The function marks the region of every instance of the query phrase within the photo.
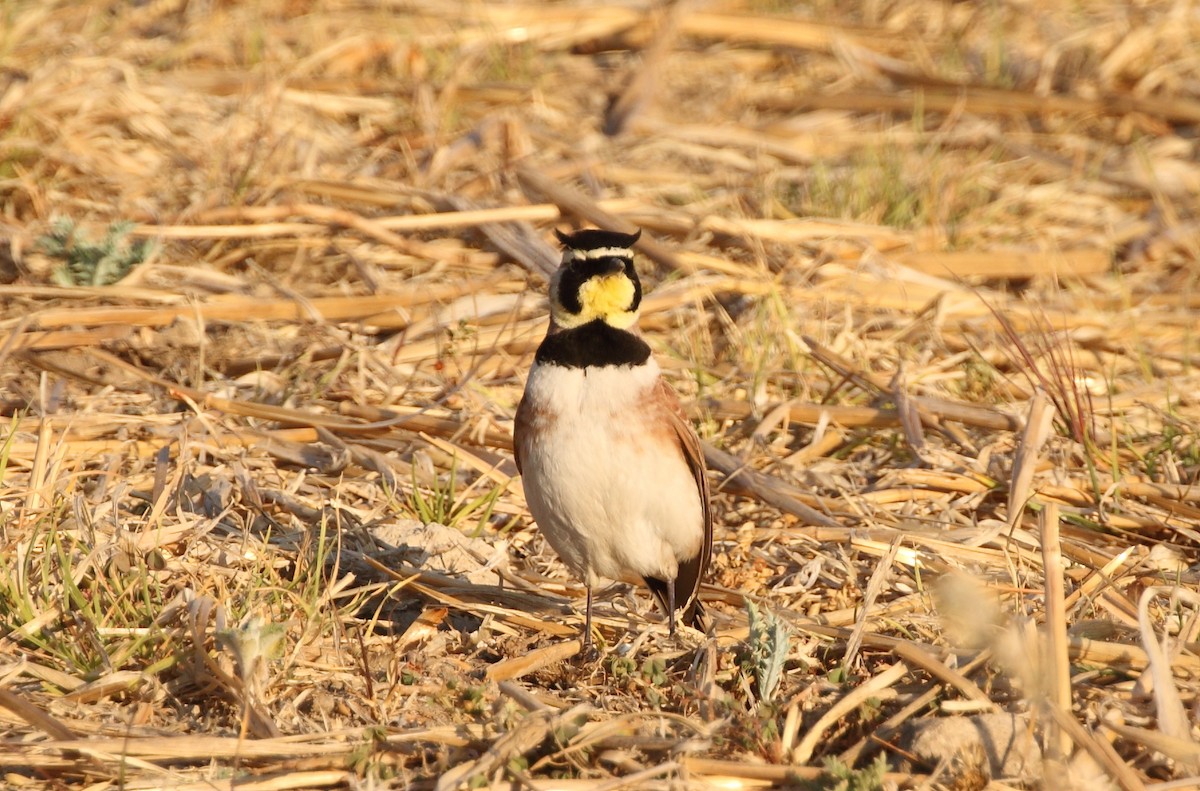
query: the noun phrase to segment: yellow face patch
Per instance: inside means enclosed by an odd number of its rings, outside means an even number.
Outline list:
[[[619,273],[602,277],[589,279],[580,287],[580,301],[585,313],[591,312],[596,318],[604,318],[617,314],[627,312],[633,301],[635,290],[634,285],[624,273]]]
[[[637,311],[630,309],[635,296],[635,285],[623,272],[588,279],[579,287],[579,301],[582,309],[576,314],[569,313],[558,304],[552,306],[556,323],[566,329],[583,325],[598,319],[618,329],[628,329],[637,321]]]

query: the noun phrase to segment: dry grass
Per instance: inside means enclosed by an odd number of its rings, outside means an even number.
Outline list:
[[[854,3],[680,2],[669,7],[429,2],[94,2],[0,2],[0,416],[0,761],[7,785],[272,789],[335,786],[571,788],[754,787],[809,781],[843,789],[918,784],[967,790],[1005,776],[1008,786],[1184,788],[1200,773],[1197,569],[1200,551],[1199,178],[1200,16],[1191,2],[1075,2],[1049,13],[1021,3]],[[512,413],[545,317],[540,291],[555,259],[549,231],[579,223],[645,228],[646,330],[708,441],[718,517],[716,564],[703,596],[717,616],[716,635],[669,641],[644,595],[612,591],[597,607],[606,647],[597,661],[577,657],[580,591],[529,523],[509,452]],[[81,246],[122,220],[135,223],[128,241],[153,240],[150,256],[115,285],[53,286],[63,253],[40,242],[63,216],[78,222]],[[1020,762],[991,766],[982,746],[926,751],[949,724],[1025,745]]]

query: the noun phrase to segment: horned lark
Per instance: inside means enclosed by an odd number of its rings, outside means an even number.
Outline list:
[[[515,420],[514,447],[529,510],[551,546],[587,587],[584,645],[590,645],[592,591],[603,578],[645,583],[667,615],[671,635],[678,615],[686,624],[704,629],[698,590],[711,556],[712,525],[702,451],[698,437],[681,412],[676,394],[660,376],[660,369],[636,327],[642,292],[630,249],[640,235],[586,229],[573,234],[557,234],[564,247],[563,263],[550,283],[551,318],[548,333],[538,349]]]

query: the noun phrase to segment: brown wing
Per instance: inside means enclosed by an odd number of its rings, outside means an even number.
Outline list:
[[[665,407],[664,411],[668,416],[671,429],[695,481],[702,505],[704,534],[700,554],[694,558],[680,558],[679,576],[675,580],[676,606],[684,610],[683,620],[701,631],[705,630],[703,611],[698,598],[700,586],[710,564],[713,534],[712,516],[709,498],[709,487],[706,475],[703,451],[699,438],[684,413],[675,392],[665,380],[660,380],[654,397]],[[646,580],[666,609],[666,600],[650,581]]]
[[[533,410],[529,403],[529,399],[523,396],[518,406],[515,416],[513,434],[513,452],[516,465],[519,474],[523,474],[522,469],[522,447],[526,433],[530,428],[533,415]]]

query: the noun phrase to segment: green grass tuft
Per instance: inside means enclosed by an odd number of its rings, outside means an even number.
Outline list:
[[[114,284],[126,277],[133,268],[145,260],[150,250],[150,241],[130,242],[126,240],[134,226],[133,222],[123,221],[110,224],[104,237],[97,242],[80,233],[74,221],[63,216],[54,221],[50,232],[38,239],[37,248],[49,256],[62,260],[53,273],[54,282],[62,286],[102,286]]]

